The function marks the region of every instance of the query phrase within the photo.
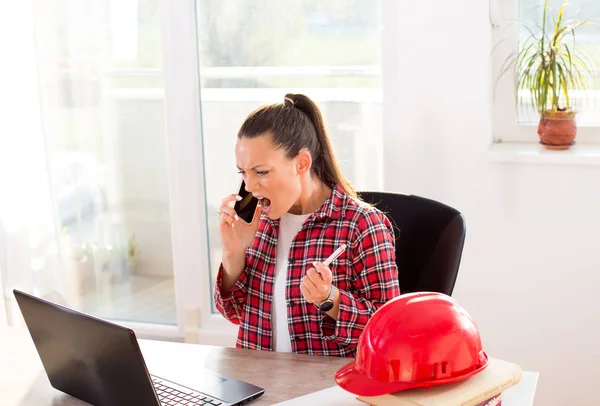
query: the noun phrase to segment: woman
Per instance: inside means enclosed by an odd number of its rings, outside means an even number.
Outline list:
[[[260,107],[249,115],[239,131],[235,148],[237,166],[246,184],[246,190],[259,199],[260,205],[251,223],[243,223],[232,208],[239,196],[229,195],[222,200],[220,208],[220,233],[223,255],[215,287],[216,306],[226,319],[240,325],[237,347],[264,350],[354,357],[359,336],[370,317],[383,303],[400,294],[395,256],[393,228],[384,214],[358,199],[355,191],[341,173],[319,109],[313,101],[301,94],[287,94],[284,102]],[[344,243],[346,250],[328,266],[321,263]]]

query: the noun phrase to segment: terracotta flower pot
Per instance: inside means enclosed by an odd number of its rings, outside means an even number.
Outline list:
[[[576,112],[572,110],[560,111],[552,111],[548,110],[540,119],[538,126],[538,134],[540,138],[540,142],[549,149],[560,150],[566,150],[573,144],[577,133],[576,116]]]

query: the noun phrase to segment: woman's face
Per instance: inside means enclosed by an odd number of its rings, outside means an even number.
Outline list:
[[[299,200],[301,193],[301,175],[305,170],[304,166],[298,164],[298,157],[290,160],[286,157],[283,149],[276,149],[272,143],[270,134],[252,138],[242,137],[237,140],[235,148],[236,164],[246,184],[246,190],[258,198],[264,212],[272,219],[278,219],[292,207]]]

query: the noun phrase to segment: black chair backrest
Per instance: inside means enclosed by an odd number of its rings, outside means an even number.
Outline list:
[[[465,240],[466,229],[464,216],[454,208],[430,199],[417,196],[383,192],[373,192],[366,191],[358,193],[362,200],[374,206],[386,214],[394,226],[396,243],[396,261],[399,272],[399,281],[401,293],[425,291],[438,292],[451,295],[455,285]]]

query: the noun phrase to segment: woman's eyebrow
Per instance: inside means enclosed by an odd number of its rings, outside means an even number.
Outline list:
[[[267,166],[266,164],[257,164],[259,165],[255,165],[249,170],[256,170],[257,168]],[[243,170],[243,169],[236,165],[237,169],[239,170]]]

